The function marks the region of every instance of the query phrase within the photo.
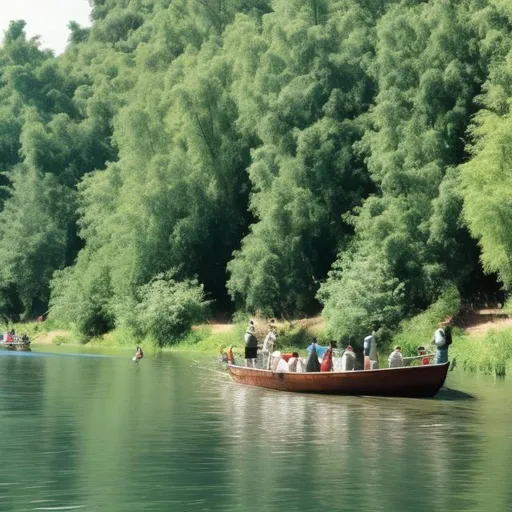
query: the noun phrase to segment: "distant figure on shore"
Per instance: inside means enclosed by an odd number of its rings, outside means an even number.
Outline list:
[[[251,319],[248,324],[244,338],[245,342],[245,358],[247,367],[256,367],[257,351],[258,350],[257,343],[257,339],[255,335],[255,322]]]
[[[438,324],[438,329],[434,333],[432,342],[436,347],[436,364],[440,364],[448,362],[448,347],[452,344],[451,325],[452,318],[450,317],[443,321]]]
[[[402,367],[404,366],[404,362],[400,346],[396,346],[394,350],[390,355],[388,359],[388,364],[389,368],[395,368]]]
[[[136,362],[143,358],[143,352],[140,346],[137,346],[136,352],[135,355],[132,359],[135,363]]]

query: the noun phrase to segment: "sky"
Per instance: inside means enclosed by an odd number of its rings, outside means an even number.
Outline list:
[[[84,26],[90,26],[89,15],[91,9],[88,0],[0,0],[0,40],[3,39],[4,33],[11,20],[24,19],[27,24],[25,29],[28,39],[36,35],[41,35],[42,47],[54,50],[57,54],[62,53],[67,43],[69,32],[67,25],[69,21],[73,20]]]

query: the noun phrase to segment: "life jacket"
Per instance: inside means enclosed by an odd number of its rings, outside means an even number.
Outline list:
[[[429,365],[430,363],[430,358],[428,357],[424,357],[423,359],[422,357],[421,363],[422,361],[422,365]]]

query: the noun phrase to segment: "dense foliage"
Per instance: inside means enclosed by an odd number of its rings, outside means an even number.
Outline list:
[[[257,311],[287,316],[323,311],[333,337],[355,339],[371,330],[391,331],[405,318],[424,310],[454,288],[465,298],[475,292],[483,273],[491,273],[506,290],[512,286],[512,152],[510,100],[512,96],[512,6],[505,0],[162,0],[92,0],[91,28],[70,21],[69,46],[58,56],[25,36],[23,21],[13,21],[7,29],[0,55],[0,315],[8,319],[31,318],[49,310],[52,318],[73,324],[87,338],[120,326],[136,326],[165,343],[182,333],[204,310],[204,293],[214,309]]]

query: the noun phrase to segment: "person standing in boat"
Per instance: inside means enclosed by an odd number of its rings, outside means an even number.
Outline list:
[[[436,364],[442,364],[448,362],[448,346],[452,344],[451,325],[451,317],[446,320],[438,324],[438,329],[434,333],[432,342],[436,347]]]
[[[376,348],[376,344],[375,331],[370,335],[366,336],[364,339],[363,346],[364,364],[363,369],[365,370],[378,369],[378,360]]]
[[[246,367],[256,367],[257,351],[257,339],[255,335],[255,322],[251,319],[247,327],[246,332],[244,337],[245,343],[245,351]]]
[[[309,354],[311,353],[313,349],[315,350],[317,355],[319,358],[323,358],[324,355],[328,348],[329,347],[319,345],[317,339],[313,338],[312,342],[307,348],[307,350]]]

